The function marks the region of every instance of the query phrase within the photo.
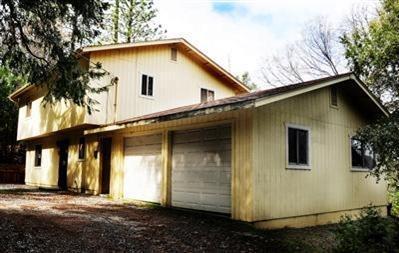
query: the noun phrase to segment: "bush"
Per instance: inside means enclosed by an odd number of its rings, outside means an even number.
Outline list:
[[[359,217],[344,216],[340,222],[334,232],[336,237],[337,243],[335,250],[335,252],[399,252],[399,228],[398,223],[394,219],[381,217],[381,216],[377,209],[370,206],[362,210]]]

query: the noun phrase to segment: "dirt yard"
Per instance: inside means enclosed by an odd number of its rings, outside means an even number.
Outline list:
[[[330,226],[325,226],[303,229],[287,229],[271,231],[264,231],[256,230],[247,224],[229,220],[228,218],[209,214],[169,209],[147,204],[116,202],[103,197],[52,191],[45,191],[24,186],[0,185],[0,252],[178,252],[322,252],[329,251],[334,241]]]

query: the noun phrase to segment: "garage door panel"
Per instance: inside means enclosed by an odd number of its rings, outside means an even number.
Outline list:
[[[231,126],[223,126],[205,129],[175,132],[173,136],[172,157],[172,205],[180,207],[227,213],[230,213],[231,199]]]
[[[133,137],[125,139],[125,159],[124,163],[125,167],[124,184],[124,197],[139,200],[155,202],[160,202],[162,182],[162,174],[161,135],[151,135],[149,136],[145,136]]]

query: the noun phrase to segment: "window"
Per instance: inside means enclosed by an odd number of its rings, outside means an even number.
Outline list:
[[[153,96],[153,77],[145,74],[142,74],[141,85],[141,95],[148,96]]]
[[[173,61],[177,61],[177,48],[171,48],[171,60]]]
[[[30,117],[31,115],[32,106],[32,102],[28,102],[26,105],[26,117]]]
[[[79,139],[78,154],[78,159],[82,160],[85,159],[85,138],[83,137]]]
[[[42,146],[40,145],[35,145],[35,154],[34,165],[35,167],[39,167],[41,166],[42,156]]]
[[[330,95],[330,101],[332,106],[337,107],[338,105],[338,90],[336,86],[331,86]]]
[[[300,127],[288,126],[287,129],[287,152],[288,168],[306,168],[310,165],[309,160],[309,130],[305,128]]]
[[[202,88],[201,89],[201,103],[206,102],[213,101],[214,99],[214,91]]]
[[[366,169],[366,170],[374,168],[376,164],[375,161],[375,155],[373,151],[369,146],[364,144],[359,140],[355,138],[351,138],[351,153],[352,167],[355,168]]]

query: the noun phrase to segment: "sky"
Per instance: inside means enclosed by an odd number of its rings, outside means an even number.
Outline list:
[[[299,39],[302,29],[307,22],[318,17],[325,17],[331,22],[341,23],[354,7],[360,5],[375,6],[378,1],[374,0],[234,0],[155,0],[155,5],[158,10],[158,20],[167,31],[167,38],[183,37],[226,69],[238,76],[247,70],[254,81],[261,82],[259,71],[263,59],[282,50],[286,44]]]

